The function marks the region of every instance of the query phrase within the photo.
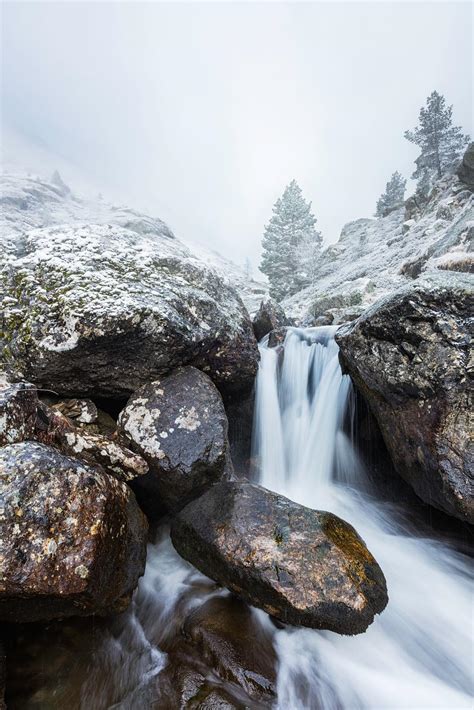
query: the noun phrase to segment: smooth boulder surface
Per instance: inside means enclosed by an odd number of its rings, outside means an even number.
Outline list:
[[[260,608],[285,623],[335,631],[344,634],[363,633],[388,602],[385,576],[353,527],[331,513],[312,510],[254,484],[243,482],[223,482],[214,486],[201,497],[188,505],[174,519],[171,530],[173,544],[179,553],[201,571],[251,604]]]
[[[74,615],[107,614],[123,610],[128,604],[145,566],[147,522],[137,504],[132,491],[123,483],[95,468],[82,463],[40,443],[24,442],[6,446],[0,449],[0,482],[2,493],[0,553],[0,620],[18,622],[44,620]]]
[[[255,315],[252,323],[255,336],[258,342],[274,329],[289,325],[289,322],[282,307],[275,301],[268,297],[261,301],[259,309]]]
[[[250,390],[257,370],[258,351],[249,316],[236,291],[178,241],[165,232],[141,232],[115,224],[47,227],[4,238],[0,253],[0,309],[2,313],[0,332],[0,365],[13,380],[25,379],[63,395],[118,398],[130,395],[140,386],[184,364],[193,364],[206,371],[224,393]]]
[[[338,331],[336,338],[339,345],[342,366],[351,376],[376,417],[388,450],[399,475],[407,481],[422,500],[463,521],[474,522],[474,452],[472,434],[474,430],[471,345],[473,328],[474,298],[474,276],[460,273],[440,272],[427,275],[377,303],[352,325]]]
[[[221,396],[213,383],[207,375],[193,367],[184,367],[176,370],[169,376],[140,388],[131,398],[119,416],[118,425],[129,443],[149,464],[150,472],[133,483],[140,502],[150,515],[162,513],[163,505],[167,510],[176,511],[201,494],[214,483],[233,474],[228,437],[228,423]]]

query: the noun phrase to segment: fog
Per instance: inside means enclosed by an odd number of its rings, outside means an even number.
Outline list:
[[[66,181],[145,210],[164,218],[178,236],[216,249],[241,264],[247,256],[258,266],[262,232],[276,198],[294,177],[313,206],[326,242],[335,242],[345,221],[373,214],[376,200],[393,170],[410,176],[418,149],[403,138],[403,131],[416,125],[419,109],[433,88],[441,92],[454,107],[454,120],[472,135],[472,7],[470,3],[134,3],[19,3],[3,3],[2,42],[2,134],[5,157],[45,175],[58,166]]]

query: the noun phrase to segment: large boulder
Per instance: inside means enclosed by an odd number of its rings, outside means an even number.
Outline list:
[[[332,514],[309,509],[256,485],[245,482],[223,482],[214,486],[201,497],[188,505],[173,520],[171,532],[173,543],[179,553],[204,573],[247,601],[286,623],[350,634],[362,633],[387,604],[387,593],[384,575],[362,540],[351,526]]]
[[[54,227],[30,230],[19,238],[12,236],[2,247],[0,275],[0,366],[15,380],[24,378],[61,394],[119,398],[129,395],[141,385],[185,364],[193,364],[206,371],[224,394],[250,389],[257,369],[258,351],[249,316],[237,293],[213,271],[193,256],[183,244],[162,234],[141,233],[115,224]]]
[[[468,146],[465,152],[461,163],[458,169],[458,175],[460,179],[464,184],[468,186],[470,190],[474,191],[474,142],[471,142]]]
[[[132,492],[126,485],[101,471],[64,455],[40,443],[24,442],[6,446],[0,449],[0,482],[2,493],[0,555],[0,620],[22,622],[77,615],[106,614],[123,610],[127,605],[145,567],[147,528],[146,519],[137,504]]]
[[[368,310],[355,324],[339,330],[336,336],[343,368],[350,374],[375,416],[396,469],[422,500],[462,520],[474,522],[473,447],[471,435],[473,430],[472,367],[470,352],[474,306],[474,275],[445,272],[429,274],[383,299]]]
[[[273,330],[290,324],[282,307],[275,301],[267,296],[261,303],[259,309],[255,315],[252,324],[255,337],[259,341]]]
[[[143,386],[133,395],[119,416],[118,424],[130,446],[140,453],[149,464],[149,473],[134,482],[134,488],[141,504],[152,517],[162,512],[164,506],[167,510],[176,511],[201,494],[214,483],[233,474],[228,437],[228,423],[221,396],[213,383],[205,373],[191,366],[178,369],[167,377]]]

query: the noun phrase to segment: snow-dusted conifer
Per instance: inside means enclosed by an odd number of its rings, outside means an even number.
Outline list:
[[[452,106],[447,106],[444,97],[436,91],[433,91],[420,111],[418,126],[412,131],[406,131],[404,135],[411,142],[420,147],[421,153],[415,162],[417,167],[412,176],[415,179],[419,180],[418,192],[428,193],[434,180],[441,177],[456,161],[469,141],[469,137],[462,133],[461,127],[452,125]]]
[[[377,202],[376,211],[376,216],[380,217],[387,215],[390,211],[399,206],[403,203],[406,187],[406,181],[400,173],[397,171],[392,174],[390,179],[386,184],[385,192],[382,194]]]
[[[320,250],[322,239],[321,234],[315,229],[316,219],[311,211],[311,203],[304,200],[301,189],[294,179],[286,188],[283,194],[273,206],[273,214],[265,229],[262,242],[263,252],[260,269],[269,279],[271,296],[278,300],[294,293],[310,283],[315,259]]]

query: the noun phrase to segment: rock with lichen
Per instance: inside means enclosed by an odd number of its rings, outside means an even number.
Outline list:
[[[343,368],[349,373],[375,416],[396,469],[401,477],[407,481],[422,500],[464,521],[474,522],[474,452],[472,433],[474,429],[472,344],[474,303],[474,275],[446,271],[429,273],[378,302],[353,324],[339,330],[336,336]]]
[[[173,520],[171,532],[173,544],[179,553],[201,571],[251,604],[260,608],[285,623],[335,631],[344,634],[355,634],[364,632],[377,614],[385,608],[388,600],[385,578],[379,566],[353,527],[331,513],[316,511],[293,502],[260,486],[245,482],[223,482],[214,486],[201,497],[187,505]]]
[[[32,438],[35,426],[38,400],[36,388],[32,384],[24,382],[16,383],[10,383],[6,382],[0,384],[0,446],[18,442]]]
[[[190,366],[178,369],[168,376],[144,386],[135,392],[119,416],[118,425],[129,446],[137,451],[149,464],[150,472],[133,482],[133,487],[142,506],[152,516],[161,513],[164,509],[176,511],[201,494],[210,486],[232,474],[232,466],[228,436],[228,423],[221,396],[208,375]]]
[[[0,366],[14,379],[26,378],[38,386],[49,388],[64,396],[126,397],[141,385],[185,364],[193,364],[207,372],[223,393],[250,390],[257,369],[258,351],[249,316],[237,293],[212,270],[199,261],[184,245],[162,233],[153,233],[115,224],[73,225],[33,229],[22,233],[3,236],[0,262]]]
[[[137,504],[132,491],[124,484],[95,467],[82,463],[40,443],[24,442],[5,446],[0,449],[0,484],[2,492],[2,506],[0,510],[0,620],[20,622],[43,620],[77,615],[106,614],[123,610],[128,604],[145,566],[147,527],[146,519]]]
[[[38,441],[58,449],[65,454],[81,460],[92,465],[98,465],[103,468],[105,472],[124,482],[128,482],[147,473],[149,468],[146,462],[140,455],[124,446],[115,435],[109,435],[91,431],[86,427],[76,426],[77,419],[71,420],[58,408],[50,408],[42,402],[38,402],[37,415],[33,438]]]

